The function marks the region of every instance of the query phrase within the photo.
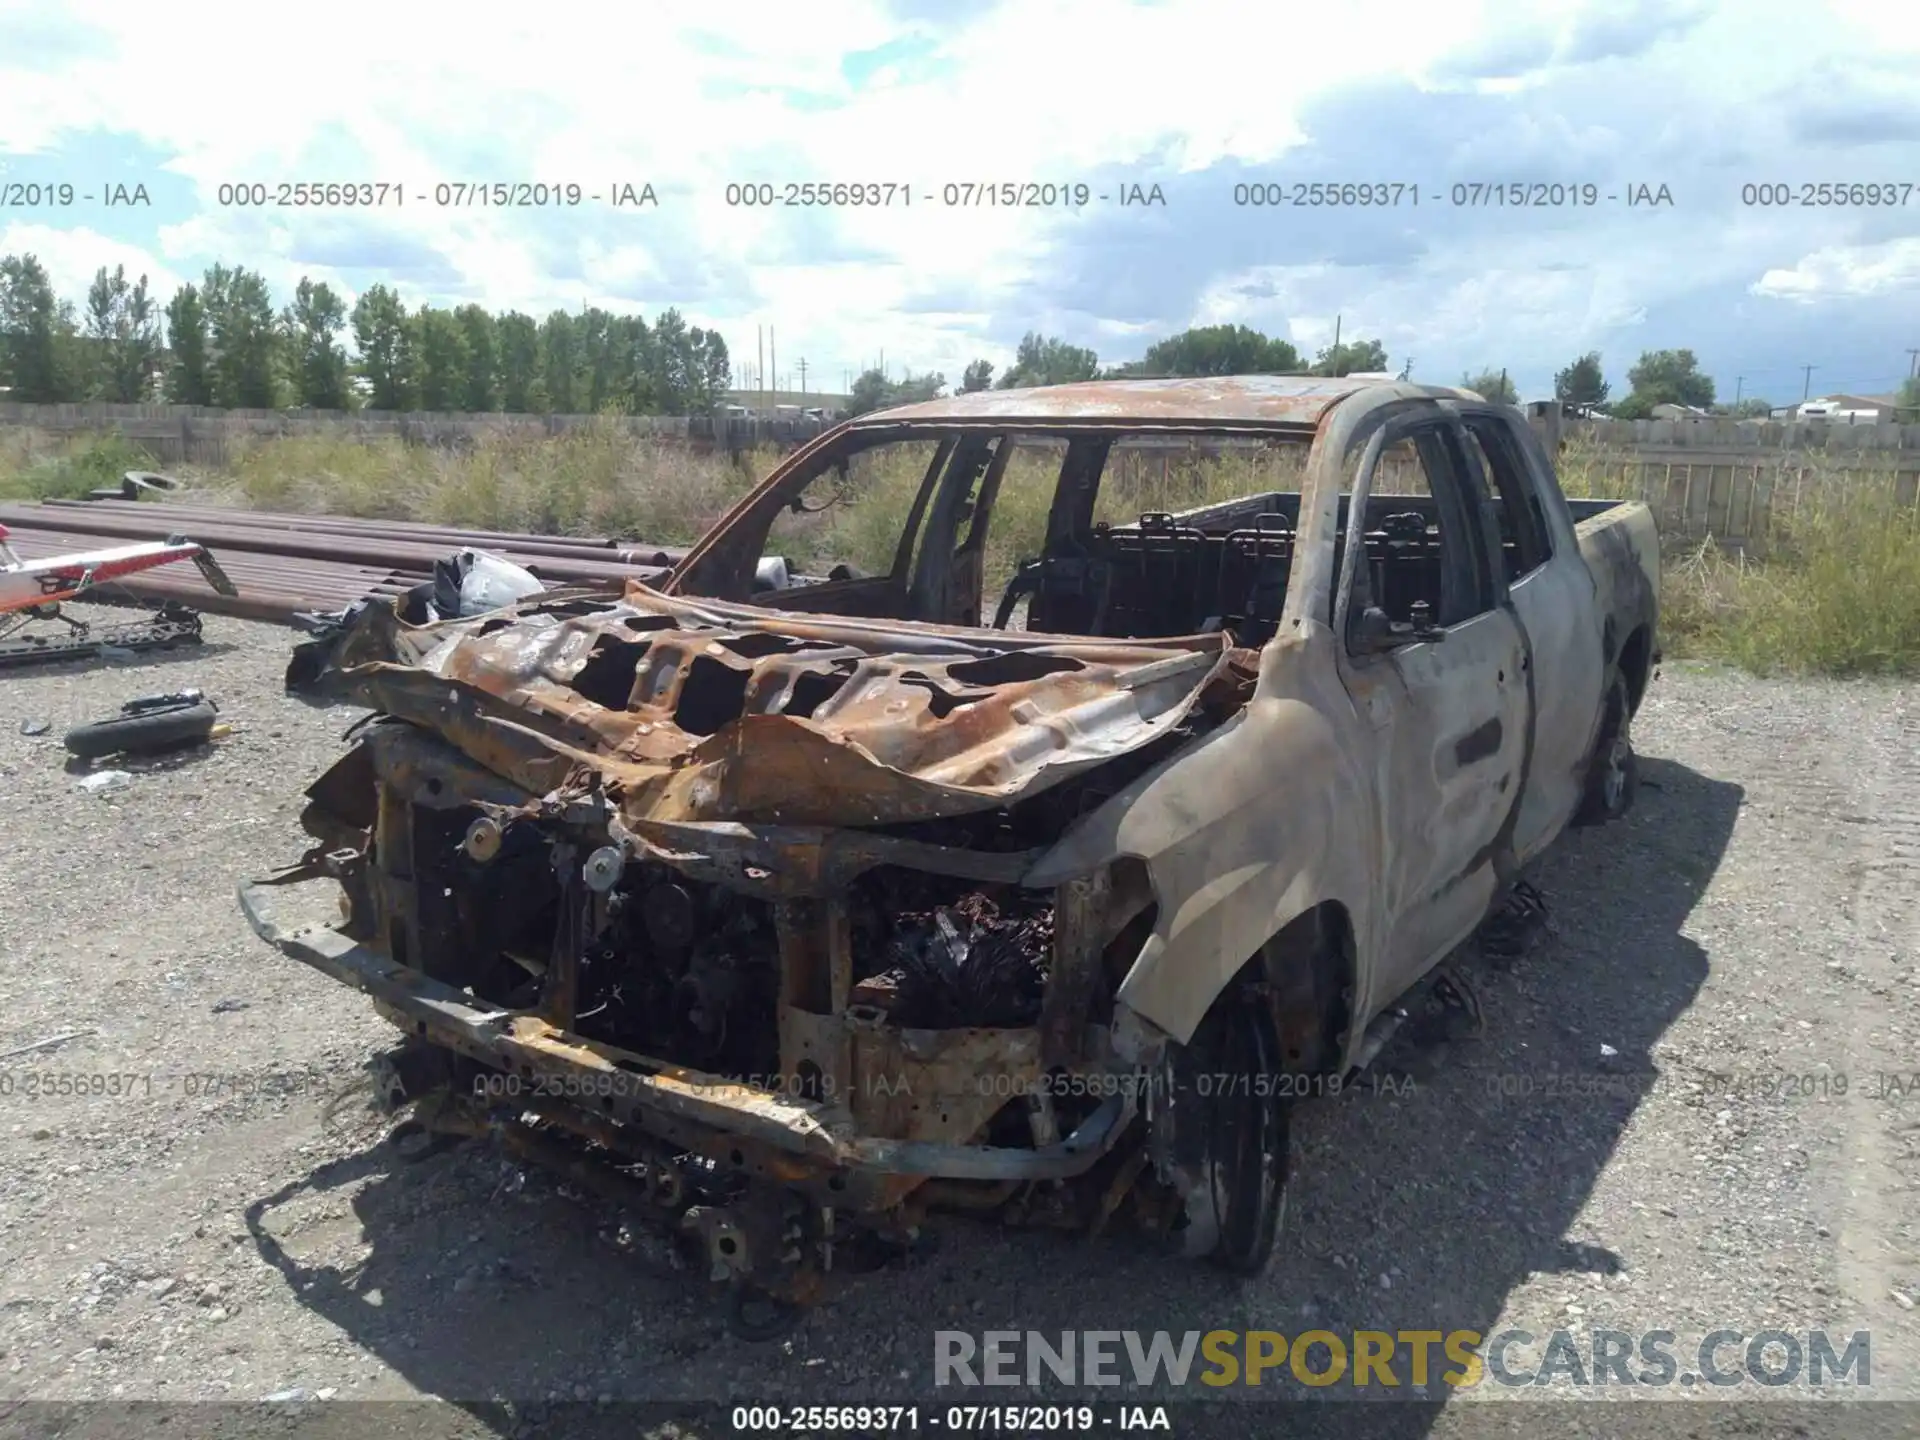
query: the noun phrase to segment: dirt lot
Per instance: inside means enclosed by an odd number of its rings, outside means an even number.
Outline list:
[[[1636,728],[1645,788],[1627,824],[1565,839],[1534,875],[1552,907],[1552,932],[1517,963],[1475,962],[1485,1037],[1398,1055],[1401,1094],[1349,1095],[1299,1112],[1296,1187],[1280,1254],[1264,1279],[1245,1284],[1105,1241],[943,1223],[928,1256],[854,1282],[783,1343],[752,1347],[732,1338],[698,1277],[666,1272],[647,1245],[622,1243],[620,1216],[474,1146],[419,1158],[392,1146],[350,1087],[390,1033],[362,999],[256,942],[234,904],[234,883],[297,856],[299,791],[333,758],[354,711],[310,709],[280,693],[289,631],[211,618],[204,650],[183,658],[0,675],[0,1052],[78,1031],[64,1043],[0,1062],[0,1417],[23,1399],[447,1398],[474,1435],[492,1433],[471,1402],[622,1399],[875,1401],[930,1395],[934,1329],[1309,1329],[1741,1330],[1871,1330],[1874,1395],[1920,1400],[1920,1095],[1886,1093],[1920,1066],[1920,689],[1767,682],[1668,667]],[[134,696],[192,684],[214,695],[236,733],[189,757],[138,765],[123,788],[83,794],[63,766],[62,731]],[[1437,1387],[1394,1433],[1464,1435],[1484,1410]]]

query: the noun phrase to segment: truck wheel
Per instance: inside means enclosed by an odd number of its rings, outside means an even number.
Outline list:
[[[1182,1252],[1243,1276],[1261,1273],[1273,1252],[1284,1217],[1290,1170],[1291,1141],[1287,1098],[1277,1093],[1275,1078],[1282,1070],[1280,1042],[1268,1007],[1232,989],[1223,996],[1176,1059],[1169,1079],[1172,1102],[1160,1119],[1175,1167],[1174,1183],[1185,1199],[1185,1228],[1176,1235]]]
[[[1631,744],[1631,696],[1625,677],[1615,674],[1608,691],[1602,725],[1589,768],[1585,791],[1575,824],[1594,825],[1621,818],[1631,809],[1638,790],[1637,757]]]
[[[78,758],[93,759],[116,753],[154,753],[203,742],[209,738],[217,719],[215,708],[204,700],[174,708],[151,710],[75,727],[65,735],[65,747]]]

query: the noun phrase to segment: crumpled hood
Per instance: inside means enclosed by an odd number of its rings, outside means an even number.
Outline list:
[[[597,778],[628,819],[861,826],[925,819],[995,808],[1149,743],[1180,722],[1228,660],[1225,634],[1114,642],[786,612],[664,595],[634,581],[621,599],[550,594],[491,614],[416,627],[400,622],[389,603],[370,604],[290,669],[290,687],[352,701],[436,731],[486,768],[537,796]]]

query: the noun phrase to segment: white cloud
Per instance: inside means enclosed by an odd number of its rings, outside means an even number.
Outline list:
[[[1749,214],[1695,188],[1691,216],[1636,231],[1604,219],[1571,231],[1517,217],[1498,236],[1443,213],[1414,216],[1427,252],[1363,267],[1297,254],[1284,228],[1264,251],[1191,274],[1190,252],[1218,253],[1222,234],[1182,230],[1192,213],[1069,226],[1049,212],[945,209],[922,198],[945,181],[1141,179],[1235,163],[1285,175],[1331,153],[1393,168],[1395,152],[1436,154],[1407,133],[1341,98],[1390,91],[1485,108],[1486,126],[1454,139],[1443,160],[1476,175],[1522,158],[1584,180],[1627,158],[1690,157],[1715,146],[1826,163],[1781,134],[1807,69],[1920,48],[1920,23],[1875,3],[1731,0],[1701,17],[1698,5],[1552,0],[1529,7],[1380,0],[1265,15],[1236,0],[1026,0],[918,30],[879,0],[745,1],[717,13],[694,0],[625,7],[475,5],[462,10],[338,0],[317,32],[223,0],[70,0],[57,17],[39,0],[0,1],[0,146],[27,153],[102,134],[137,139],[195,186],[200,212],[156,230],[147,253],[87,230],[34,229],[35,247],[65,278],[118,259],[174,281],[217,259],[258,267],[281,295],[304,273],[349,290],[382,278],[413,302],[479,300],[497,309],[680,307],[692,323],[718,325],[738,352],[769,322],[830,376],[886,347],[897,363],[952,369],[978,353],[1004,362],[1019,330],[1056,320],[1125,359],[1168,323],[1249,322],[1324,344],[1336,312],[1416,354],[1521,353],[1627,329],[1708,283],[1801,301],[1883,292],[1910,275],[1909,252],[1845,214]],[[414,198],[440,180],[651,181],[662,207],[630,217],[449,211]],[[357,178],[406,182],[408,203],[373,217],[217,208],[221,182]],[[728,207],[728,180],[911,181],[912,207],[827,213]],[[856,88],[842,64],[905,39],[915,40],[909,62],[884,58]],[[1136,254],[1086,249],[1117,226],[1143,238]],[[1122,310],[1102,297],[1125,288],[1146,296]]]
[[[123,266],[130,282],[146,274],[150,293],[163,300],[181,284],[181,276],[156,260],[147,249],[114,240],[86,227],[58,228],[42,223],[14,223],[0,230],[0,255],[34,254],[46,268],[55,293],[80,305],[98,269]]]
[[[1906,237],[1875,245],[1827,247],[1805,256],[1793,267],[1768,269],[1750,288],[1755,295],[1807,304],[1838,296],[1853,298],[1876,296],[1898,291],[1920,291],[1920,238]]]

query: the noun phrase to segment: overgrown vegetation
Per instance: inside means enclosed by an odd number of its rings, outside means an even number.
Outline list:
[[[126,471],[156,468],[153,458],[144,450],[113,431],[69,441],[54,441],[39,432],[17,427],[0,427],[0,500],[33,500],[81,498],[94,489],[119,485]]]
[[[306,512],[421,519],[464,527],[574,534],[616,534],[664,544],[691,542],[744,495],[778,458],[771,450],[732,461],[672,443],[637,441],[608,421],[553,437],[493,433],[458,451],[330,436],[277,438],[240,445],[219,470],[187,471],[199,501]],[[1764,560],[1731,556],[1711,542],[1671,540],[1663,565],[1663,626],[1669,655],[1728,660],[1752,671],[1850,675],[1920,675],[1920,521],[1910,487],[1903,495],[1890,476],[1833,472],[1801,488],[1798,510],[1775,511]],[[927,461],[924,448],[900,446],[863,460],[846,492],[816,514],[781,518],[773,544],[797,559],[845,559],[873,571],[886,567]],[[1124,522],[1146,511],[1176,511],[1265,490],[1298,488],[1298,463],[1288,451],[1211,459],[1138,452],[1119,454],[1099,500],[1100,518]],[[141,449],[112,434],[68,443],[12,428],[0,430],[0,499],[77,496],[154,462]],[[988,595],[995,596],[1018,562],[1039,551],[1057,457],[1038,448],[1015,455],[996,505],[989,546]],[[1575,446],[1561,456],[1561,481],[1571,497],[1626,498],[1629,485],[1594,452]]]
[[[1920,501],[1890,473],[1818,471],[1798,490],[1798,507],[1776,503],[1763,544],[1764,558],[1729,553],[1712,540],[1669,537],[1663,546],[1662,625],[1669,656],[1726,660],[1754,673],[1909,676],[1920,674]],[[1602,466],[1594,453],[1572,447],[1560,457],[1560,479],[1570,497],[1627,498],[1631,488]]]

